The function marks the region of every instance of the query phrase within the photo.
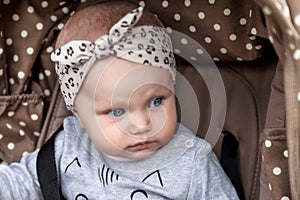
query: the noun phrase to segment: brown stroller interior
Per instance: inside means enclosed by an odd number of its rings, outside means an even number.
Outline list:
[[[144,7],[157,15],[169,31],[177,31],[196,41],[202,48],[189,50],[190,55],[207,53],[216,66],[223,82],[225,94],[225,120],[221,127],[215,127],[215,134],[219,134],[217,143],[213,147],[223,167],[236,189],[241,199],[299,199],[299,147],[298,127],[295,121],[299,120],[297,102],[297,80],[300,52],[299,48],[300,8],[296,2],[258,0],[224,1],[210,0],[194,1],[190,0],[174,1],[161,0],[157,1],[130,1]],[[72,13],[78,9],[102,0],[62,1],[25,1],[3,0],[1,4],[0,83],[0,156],[3,161],[8,163],[19,160],[23,154],[40,147],[61,125],[64,117],[71,114],[66,110],[58,87],[53,64],[50,60],[50,54],[54,49],[55,40],[59,32]],[[212,101],[210,92],[204,80],[190,61],[181,56],[183,52],[177,51],[177,69],[188,81],[196,95],[199,106],[200,116],[197,136],[205,138],[212,116]],[[179,38],[178,42],[182,45],[190,45]]]

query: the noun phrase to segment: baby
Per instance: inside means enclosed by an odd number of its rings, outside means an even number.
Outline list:
[[[55,163],[62,194],[67,199],[229,199],[238,199],[235,190],[220,166],[208,143],[197,137],[181,124],[177,122],[174,89],[176,69],[170,38],[156,17],[142,8],[126,2],[108,2],[87,7],[75,13],[66,25],[58,38],[57,44],[59,48],[50,56],[55,63],[62,93],[68,109],[72,111],[74,115],[65,119],[63,130],[56,135],[54,145]],[[23,157],[20,163],[12,164],[8,166],[1,166],[0,173],[2,184],[0,193],[1,199],[42,199],[42,194],[36,170],[38,150]]]

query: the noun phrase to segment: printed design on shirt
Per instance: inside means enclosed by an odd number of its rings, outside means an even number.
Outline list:
[[[163,184],[161,176],[159,170],[157,170],[153,172],[146,176],[142,181],[142,182],[146,182],[147,179],[149,183],[150,182],[152,183],[158,180],[162,188],[163,186]],[[156,173],[157,175],[156,177],[154,176]]]
[[[100,181],[104,187],[110,183],[113,183],[113,181],[118,181],[119,179],[119,175],[117,174],[112,170],[108,167],[105,166],[105,164],[103,164],[102,169],[98,168],[98,177]]]
[[[118,174],[104,164],[103,163],[102,167],[98,167],[97,174],[98,172],[98,177],[100,182],[103,187],[108,186],[109,184],[119,180],[119,174]],[[155,170],[143,178],[141,182],[159,186],[164,187],[164,186],[161,175],[159,170]],[[142,189],[137,189],[132,192],[131,191],[130,198],[132,200],[141,200],[145,198],[148,199],[148,192]],[[75,165],[75,167],[77,167],[81,168],[82,166],[80,162],[79,161],[78,157],[75,157],[67,166],[65,169],[65,174],[71,166]],[[76,195],[75,200],[88,200],[88,198],[85,194],[81,193],[80,193]]]
[[[88,200],[87,196],[83,194],[78,194],[77,196],[76,194],[75,200]]]
[[[134,195],[138,194],[139,193],[143,194],[148,200],[148,193],[147,195],[146,191],[142,190],[136,190],[132,192],[130,196],[130,199],[133,200],[134,199]],[[136,198],[139,199],[140,199],[140,197]]]
[[[159,170],[156,170],[145,177],[145,178],[141,181],[145,183],[146,182],[151,183],[153,185],[155,182],[158,186],[159,184],[162,188],[164,186],[163,183],[161,175]],[[135,196],[138,196],[135,198],[141,200],[141,194],[147,198],[148,200],[148,195],[146,191],[141,189],[136,189],[138,190],[134,190],[130,195],[130,199],[133,200],[134,200]]]
[[[65,174],[66,173],[69,167],[75,163],[76,165],[77,163],[77,166],[81,168],[81,165],[79,161],[78,157],[75,157],[73,161],[69,164],[67,166],[65,170]]]

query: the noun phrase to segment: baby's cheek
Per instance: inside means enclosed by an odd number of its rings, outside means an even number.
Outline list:
[[[175,133],[177,122],[177,118],[176,109],[172,110],[168,110],[170,111],[167,113],[167,118],[164,128],[165,131],[169,133],[166,134],[173,135],[174,131]]]
[[[121,142],[115,139],[117,138],[113,138],[105,136],[103,137],[98,137],[95,142],[93,142],[98,150],[106,154],[111,155],[117,155],[117,152],[119,152],[121,148],[119,142]]]
[[[118,127],[117,123],[112,123],[111,125],[107,126],[106,125],[106,129],[103,129],[102,136],[102,140],[100,141],[99,142],[100,145],[108,149],[122,148],[124,144],[125,146],[126,144],[126,134],[125,134],[121,131],[119,125]]]

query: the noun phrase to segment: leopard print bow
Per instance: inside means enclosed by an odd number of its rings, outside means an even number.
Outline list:
[[[56,63],[55,68],[58,75],[61,90],[65,100],[67,108],[72,111],[75,98],[83,81],[85,76],[96,60],[102,59],[111,56],[115,56],[134,62],[145,65],[162,68],[170,71],[174,83],[176,73],[174,56],[172,52],[172,45],[170,37],[163,28],[151,26],[142,26],[134,27],[134,26],[140,18],[144,8],[139,7],[126,15],[114,25],[112,27],[107,35],[100,36],[93,42],[82,40],[77,40],[71,41],[54,51],[51,55],[51,59]]]

